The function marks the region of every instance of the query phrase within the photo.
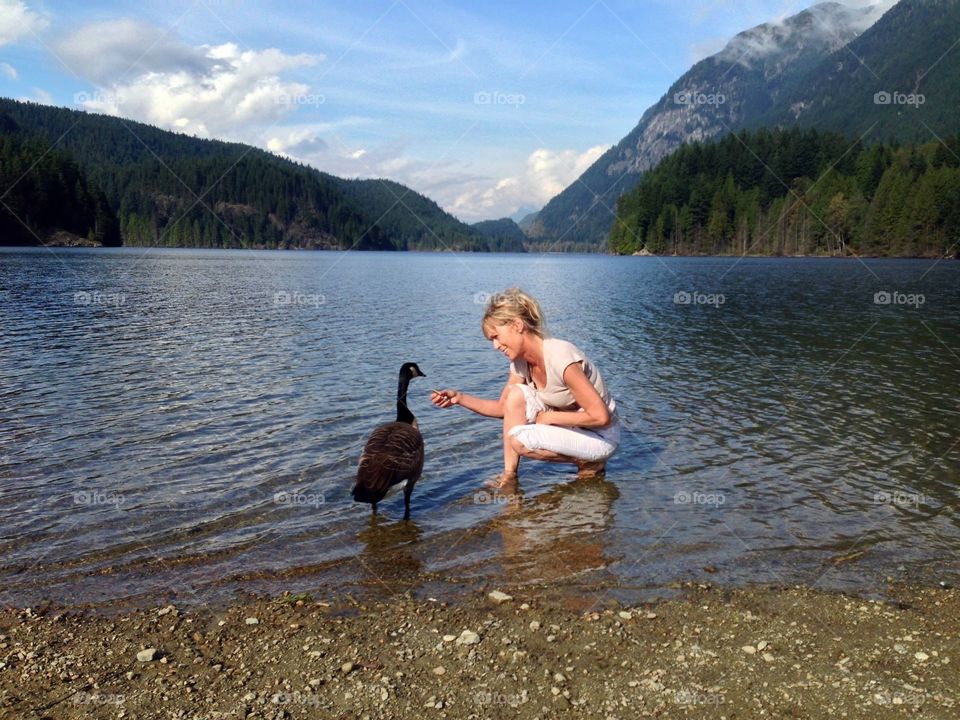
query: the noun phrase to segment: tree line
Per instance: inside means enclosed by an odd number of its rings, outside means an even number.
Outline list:
[[[960,136],[919,144],[882,143],[864,144],[837,133],[795,128],[735,133],[713,143],[684,145],[644,176],[637,188],[621,197],[607,247],[615,253],[694,254],[942,256],[955,253],[960,236]]]

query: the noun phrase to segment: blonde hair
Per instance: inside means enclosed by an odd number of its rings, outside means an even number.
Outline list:
[[[542,310],[537,300],[517,287],[513,287],[502,292],[493,294],[488,300],[481,324],[481,329],[486,337],[486,328],[487,324],[500,325],[507,324],[518,318],[523,322],[527,330],[541,337],[545,335],[545,321]]]

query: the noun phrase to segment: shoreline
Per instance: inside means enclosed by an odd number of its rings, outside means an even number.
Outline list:
[[[960,687],[960,591],[902,584],[889,588],[889,599],[878,600],[798,586],[729,588],[687,582],[673,598],[624,606],[592,591],[562,594],[540,586],[486,586],[455,605],[405,593],[386,600],[359,601],[348,593],[323,602],[304,594],[236,603],[222,608],[183,609],[170,605],[103,616],[84,609],[48,606],[0,609],[0,718],[223,718],[406,717],[471,718],[506,717],[716,717],[893,718],[909,714],[926,718],[957,717]],[[489,597],[492,590],[505,591],[512,599]]]

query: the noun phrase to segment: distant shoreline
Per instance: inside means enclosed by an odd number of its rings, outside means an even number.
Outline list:
[[[134,245],[106,246],[78,237],[75,241],[66,241],[43,244],[0,244],[0,249],[7,248],[23,249],[36,248],[77,248],[115,250],[170,250],[187,251],[192,250],[215,251],[302,252],[309,253],[318,252],[378,254],[400,255],[405,254],[465,254],[482,256],[497,255],[515,255],[528,256],[543,255],[576,256],[584,255],[610,257],[662,259],[674,258],[735,259],[801,259],[864,260],[888,259],[941,261],[948,260],[960,260],[960,254],[946,256],[924,255],[853,255],[842,256],[832,255],[764,255],[760,254],[732,255],[691,254],[685,255],[660,255],[649,253],[624,254],[588,251],[553,251],[545,252],[530,250],[525,252],[501,251],[446,250],[442,249],[384,250],[321,248],[280,248],[258,247],[236,248],[212,247],[179,247]]]

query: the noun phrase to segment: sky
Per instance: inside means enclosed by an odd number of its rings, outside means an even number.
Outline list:
[[[39,0],[0,0],[0,96],[117,115],[196,136],[246,142],[342,177],[390,178],[426,195],[465,222],[520,215],[543,206],[633,128],[641,117],[694,62],[722,49],[736,33],[760,23],[782,19],[816,3],[805,0],[596,0],[536,2],[422,2],[418,0],[327,2],[237,2],[210,0],[43,2]],[[870,0],[848,0],[847,5],[870,5]]]

